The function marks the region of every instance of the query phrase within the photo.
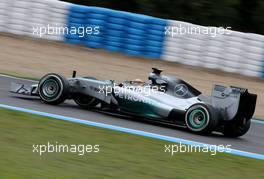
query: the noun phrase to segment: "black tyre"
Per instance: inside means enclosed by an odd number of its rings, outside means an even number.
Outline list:
[[[85,109],[87,109],[93,107],[94,107],[100,103],[100,101],[93,97],[87,96],[86,96],[79,94],[80,95],[75,95],[74,99],[75,103],[79,105],[81,107]]]
[[[60,75],[52,73],[46,75],[39,81],[38,88],[38,92],[40,97],[45,103],[54,105],[62,103],[66,100],[68,96],[68,92],[69,84],[67,80],[67,79]]]
[[[239,137],[247,133],[250,128],[251,122],[251,120],[247,120],[245,118],[242,122],[233,124],[231,125],[226,125],[223,130],[222,132],[225,136],[230,137]]]
[[[187,128],[193,132],[200,134],[209,134],[214,130],[216,129],[218,123],[218,119],[212,107],[201,104],[198,104],[191,106],[187,111],[185,115],[185,121]]]

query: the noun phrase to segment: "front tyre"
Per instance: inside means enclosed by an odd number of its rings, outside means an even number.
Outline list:
[[[198,104],[194,105],[188,109],[185,115],[185,121],[187,128],[193,132],[201,134],[209,134],[216,128],[217,124],[217,117],[212,107],[203,105],[204,104]]]
[[[60,75],[52,73],[50,73],[41,78],[38,85],[38,92],[41,99],[45,103],[54,105],[59,104],[63,102],[67,99],[68,93],[69,84],[67,80],[67,79]]]
[[[225,126],[222,133],[227,137],[239,137],[247,133],[250,128],[251,122],[250,118],[248,121],[246,118],[243,121],[243,122],[233,124],[229,126]]]

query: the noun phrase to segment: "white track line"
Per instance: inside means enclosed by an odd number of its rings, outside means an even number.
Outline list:
[[[167,136],[148,132],[145,131],[132,129],[123,127],[96,122],[86,120],[58,115],[34,110],[23,108],[1,104],[0,103],[0,108],[1,108],[28,113],[42,116],[60,120],[83,124],[90,126],[98,127],[106,129],[109,129],[121,132],[148,137],[151,138],[162,140],[177,143],[181,143],[187,145],[197,146],[204,147],[212,149],[214,149],[219,152],[223,152],[235,155],[264,160],[264,155],[262,154],[253,153],[235,149],[220,148],[215,145],[208,144],[185,139]]]

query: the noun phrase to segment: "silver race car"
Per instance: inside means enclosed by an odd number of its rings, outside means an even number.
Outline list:
[[[103,111],[106,110],[111,112],[140,118],[144,118],[159,122],[164,122],[180,126],[184,126],[194,133],[207,134],[213,131],[217,131],[222,133],[226,136],[233,137],[238,137],[243,135],[249,130],[252,116],[255,110],[257,95],[249,93],[247,89],[233,86],[227,87],[219,85],[214,85],[211,96],[206,96],[186,82],[173,76],[165,75],[161,74],[162,70],[154,68],[149,76],[149,80],[145,81],[138,79],[121,83],[116,83],[112,80],[98,80],[92,77],[76,77],[76,72],[74,71],[73,76],[68,79],[60,75],[52,73],[48,74],[41,78],[38,83],[31,86],[27,86],[23,84],[12,83],[10,92],[33,96],[39,96],[41,100],[48,104],[55,105],[62,103],[67,99],[73,99],[80,107],[88,109],[96,108]]]

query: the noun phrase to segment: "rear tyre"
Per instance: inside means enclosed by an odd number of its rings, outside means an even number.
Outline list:
[[[69,84],[67,80],[67,79],[60,75],[52,73],[50,73],[41,78],[38,85],[38,92],[41,99],[45,103],[54,105],[62,103],[67,99],[68,93]]]
[[[93,107],[94,107],[100,103],[100,101],[99,100],[95,98],[90,96],[80,95],[76,95],[74,98],[75,103],[81,107],[82,108],[87,109]]]
[[[195,133],[202,134],[209,134],[214,130],[215,130],[218,123],[218,119],[212,107],[203,105],[204,104],[198,104],[194,105],[188,109],[185,115],[185,122],[188,129]]]
[[[243,121],[238,124],[236,123],[229,126],[225,126],[222,133],[226,136],[229,137],[239,137],[247,133],[250,128],[251,122],[251,120],[248,120],[244,119]]]

